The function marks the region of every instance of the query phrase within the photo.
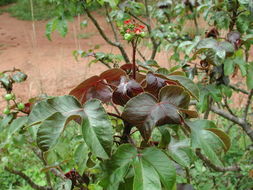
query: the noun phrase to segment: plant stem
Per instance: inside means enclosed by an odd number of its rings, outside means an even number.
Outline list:
[[[222,117],[227,119],[228,120],[232,121],[232,122],[237,124],[242,127],[242,128],[246,134],[250,137],[250,138],[253,143],[253,130],[250,124],[243,119],[241,118],[236,117],[231,114],[230,113],[218,108],[219,107],[217,107],[213,105],[211,107],[211,111],[221,116]]]
[[[118,48],[120,51],[126,63],[130,63],[130,61],[127,54],[125,50],[120,42],[115,42],[111,41],[105,33],[103,29],[101,27],[97,20],[93,16],[88,9],[87,7],[86,9],[86,2],[87,1],[83,0],[82,3],[84,9],[87,15],[95,26],[98,31],[103,39],[109,44]]]
[[[135,41],[132,41],[132,46],[133,52],[132,52],[133,54],[132,57],[133,55],[132,60],[133,65],[132,63],[133,67],[133,78],[135,81],[136,77],[136,53],[137,43],[138,39],[137,38],[135,43]]]
[[[152,35],[151,21],[150,14],[148,7],[148,0],[144,0],[145,7],[146,11],[147,24],[146,25],[148,30],[148,34],[149,33],[152,44],[153,45],[152,52],[150,59],[154,60],[153,59],[155,58],[157,51],[158,48],[161,43],[162,42],[156,42],[156,40]]]
[[[17,175],[24,179],[33,189],[40,190],[52,190],[52,188],[50,187],[44,186],[40,186],[34,183],[31,178],[27,176],[27,175],[20,171],[15,170],[6,166],[5,165],[4,169],[9,172],[13,174]]]
[[[220,172],[235,171],[241,171],[241,168],[238,166],[237,166],[221,167],[214,164],[205,156],[201,153],[201,150],[202,149],[198,148],[196,150],[196,155],[209,167],[215,171]]]
[[[131,139],[130,135],[132,127],[128,122],[124,121],[124,129],[120,143],[122,144],[125,143],[130,143],[131,141]]]
[[[250,93],[248,97],[244,112],[243,117],[245,121],[246,122],[249,109],[252,99],[253,93],[253,88],[250,92]]]

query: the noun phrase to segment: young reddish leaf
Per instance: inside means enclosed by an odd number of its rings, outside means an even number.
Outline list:
[[[111,97],[111,90],[109,86],[105,84],[103,84],[103,80],[101,77],[97,76],[94,76],[89,78],[80,84],[69,93],[71,95],[75,96],[82,104],[86,102],[88,99],[95,98],[99,99],[104,102],[106,102],[110,101]]]
[[[198,117],[198,113],[195,111],[194,110],[180,109],[180,111],[188,116],[188,118],[197,118]]]
[[[161,89],[158,99],[149,93],[143,93],[131,99],[126,105],[122,114],[123,119],[124,119],[131,124],[137,127],[140,131],[144,139],[147,140],[150,138],[152,130],[155,126],[159,126],[165,124],[181,124],[182,118],[180,112],[180,108],[187,108],[189,104],[190,98],[189,93],[185,91],[183,87],[177,86],[166,86]]]
[[[87,90],[86,97],[87,100],[93,99],[95,98],[101,100],[103,102],[110,102],[112,94],[112,92],[110,88],[106,85],[101,82],[96,83],[94,86],[93,86]]]
[[[111,69],[104,72],[99,76],[93,76],[87,79],[81,83],[69,93],[72,95],[76,97],[82,104],[86,102],[87,100],[95,98],[100,100],[105,103],[111,101],[112,94],[112,90],[111,87],[116,86],[120,83],[119,82],[121,76],[125,76],[126,74],[123,70],[119,69]]]
[[[124,70],[116,68],[112,69],[107,70],[100,74],[100,76],[101,78],[106,80],[108,84],[115,85],[115,86],[119,85],[121,77],[122,76],[126,76],[126,72]]]
[[[128,74],[132,71],[133,65],[131,64],[125,64],[120,67],[120,68],[126,72]]]
[[[156,97],[158,96],[159,91],[162,87],[166,86],[167,82],[167,80],[164,76],[156,74],[154,74],[150,72],[149,72],[146,77],[145,85],[145,89],[144,89],[145,91],[150,93]],[[172,81],[171,82],[176,85],[176,83]]]
[[[124,106],[128,101],[129,100],[133,97],[143,92],[143,89],[141,85],[134,80],[127,81],[126,77],[122,77],[120,83],[120,84],[114,92],[113,91],[112,99],[114,103],[119,105]]]

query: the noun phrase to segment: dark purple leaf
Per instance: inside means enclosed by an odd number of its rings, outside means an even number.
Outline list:
[[[172,85],[170,86],[166,86],[161,89],[159,95],[158,99],[149,93],[143,93],[131,99],[126,105],[122,114],[123,119],[139,129],[143,137],[146,141],[150,138],[152,130],[156,126],[167,124],[181,124],[183,119],[180,109],[188,107],[190,99],[189,93],[185,91],[183,87],[177,86]]]
[[[111,69],[104,72],[99,76],[93,76],[87,79],[81,83],[69,93],[72,95],[76,97],[82,104],[86,102],[87,100],[95,98],[100,100],[105,103],[111,101],[112,93],[112,88],[116,87],[120,82],[120,77],[122,76],[126,76],[126,73],[121,69]]]
[[[124,77],[121,77],[120,85],[117,88],[113,93],[112,98],[113,102],[118,105],[124,106],[127,102],[129,100],[133,97],[143,92],[143,89],[141,85],[134,80],[131,80],[127,81],[127,78],[123,76]]]
[[[106,80],[108,84],[109,84],[113,85],[118,86],[120,82],[121,76],[126,76],[126,72],[124,70],[116,68],[112,69],[107,70],[100,74],[100,76],[101,78]]]
[[[227,38],[229,42],[230,42],[234,45],[235,49],[238,49],[241,43],[241,35],[240,33],[236,31],[231,31],[233,32],[229,32],[227,35]]]
[[[145,91],[150,93],[156,97],[157,97],[158,94],[160,89],[166,85],[166,80],[153,74],[154,73],[148,73],[146,77],[146,84]]]
[[[156,74],[152,74],[154,73],[149,72],[146,77],[146,82],[145,80],[146,84],[144,91],[145,89],[145,91],[150,93],[156,97],[157,97],[160,90],[160,89],[168,84],[172,84],[177,85],[177,83],[173,81],[171,81],[162,75]]]

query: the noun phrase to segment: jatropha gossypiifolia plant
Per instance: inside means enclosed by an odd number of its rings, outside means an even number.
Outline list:
[[[125,189],[141,190],[180,189],[192,184],[199,189],[220,189],[225,184],[237,189],[245,189],[244,185],[248,187],[253,183],[246,181],[253,175],[249,171],[248,161],[249,153],[244,133],[253,141],[252,125],[248,119],[253,92],[252,73],[252,64],[249,60],[249,53],[252,42],[252,2],[239,0],[225,1],[183,1],[176,3],[168,1],[161,1],[157,4],[146,0],[142,4],[138,1],[128,1],[120,2],[116,0],[105,1],[101,0],[97,1],[82,0],[68,2],[84,10],[103,38],[107,43],[119,49],[121,55],[117,55],[95,52],[97,47],[86,52],[80,51],[75,51],[74,55],[83,57],[90,56],[94,57],[94,62],[101,62],[110,69],[87,79],[74,88],[69,95],[57,97],[47,97],[36,103],[28,117],[15,123],[18,127],[29,131],[34,141],[29,139],[29,147],[39,148],[38,155],[44,165],[43,171],[48,175],[53,173],[63,181],[61,189],[101,189],[110,190]],[[232,88],[249,96],[241,119],[240,113],[230,108],[228,100],[232,94]],[[114,36],[114,40],[105,32],[90,9],[95,1],[105,9],[106,17]],[[156,63],[155,58],[158,52],[165,49],[172,49],[171,61],[176,61],[176,66],[172,68],[163,68]],[[53,19],[47,26],[47,36],[56,29],[65,34],[67,25],[62,15],[57,19]],[[231,85],[229,80],[238,74],[237,70],[241,70],[242,76],[246,76],[246,84],[249,91],[244,90]],[[226,127],[229,122],[240,126],[243,132],[233,128],[236,134],[230,133],[236,142],[231,142],[229,137],[221,129],[223,123]],[[187,19],[193,20],[196,28],[196,37],[184,32],[182,27]],[[213,27],[201,36],[198,20],[200,14]],[[226,124],[219,116],[215,122],[204,119],[210,118],[212,112],[228,120]],[[145,45],[152,48],[151,52],[146,55],[140,50]],[[126,44],[132,47],[132,57],[128,56],[124,48]],[[198,113],[194,110],[196,103],[199,113],[203,113],[203,119],[199,119]],[[136,53],[142,58],[144,62],[136,60]],[[228,30],[224,38],[220,29]],[[241,165],[228,166],[236,162]],[[227,128],[228,133],[233,125]],[[230,148],[233,150],[225,155]],[[219,122],[219,128],[214,124]],[[197,85],[191,80],[198,81]],[[10,133],[14,130],[5,130]],[[121,61],[126,61],[122,66]],[[4,118],[2,123],[7,123]],[[14,128],[11,123],[10,129]],[[180,71],[181,67],[185,72]]]
[[[37,145],[43,151],[45,155],[57,145],[58,140],[70,121],[73,120],[80,125],[83,139],[94,159],[98,161],[95,167],[99,170],[99,174],[91,176],[87,170],[80,174],[78,173],[79,180],[68,174],[70,180],[79,186],[82,180],[85,187],[91,183],[95,183],[107,190],[123,189],[129,187],[135,190],[160,189],[176,189],[176,173],[175,164],[186,169],[195,159],[195,149],[201,150],[200,154],[216,164],[223,166],[218,155],[220,150],[228,151],[230,144],[229,137],[215,126],[213,122],[206,120],[189,120],[198,117],[198,113],[194,109],[189,109],[190,101],[194,99],[198,101],[199,93],[198,88],[194,82],[185,76],[185,72],[175,71],[165,74],[152,71],[145,67],[137,66],[135,59],[136,48],[143,37],[144,28],[135,21],[126,21],[122,29],[122,35],[132,47],[132,63],[125,64],[120,67],[107,70],[98,75],[90,77],[71,90],[70,95],[48,98],[35,104],[28,118],[28,127],[37,126]],[[184,149],[177,148],[181,143],[180,139],[183,139]],[[81,176],[88,176],[89,180],[83,180]],[[183,159],[180,154],[184,155],[187,159]],[[131,34],[131,39],[125,36]]]

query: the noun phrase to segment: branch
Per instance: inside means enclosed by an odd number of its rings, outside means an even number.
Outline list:
[[[244,94],[248,94],[247,95],[250,93],[246,91],[246,90],[238,88],[238,87],[231,85],[229,85],[229,87],[236,91],[240,92]]]
[[[104,40],[109,44],[118,48],[119,48],[120,51],[126,63],[130,63],[130,61],[124,49],[120,43],[118,42],[112,42],[107,36],[104,32],[103,29],[102,29],[97,21],[92,15],[86,7],[85,4],[85,0],[84,0],[82,4],[84,9],[87,14],[87,15],[91,20],[92,22],[95,26]]]
[[[226,109],[227,109],[230,114],[236,117],[236,115],[234,114],[227,101],[227,99],[228,98],[224,97],[224,105]]]
[[[115,41],[118,42],[119,41],[118,38],[117,33],[114,26],[110,16],[109,13],[107,4],[105,2],[106,15],[108,18],[108,20],[109,22],[114,35]]]
[[[115,117],[119,119],[121,119],[123,118],[119,115],[109,112],[108,113],[107,111],[108,115]]]
[[[50,168],[49,171],[50,171],[57,177],[61,178],[62,180],[66,180],[66,178],[63,173],[58,170],[55,168]],[[37,150],[34,148],[32,148],[32,150],[43,163],[45,167],[46,165],[47,167],[47,163],[43,156],[42,152],[38,150]],[[47,179],[48,177],[50,178],[49,174],[50,173],[46,172],[46,176],[48,175]]]
[[[242,128],[249,137],[250,137],[251,141],[253,141],[253,129],[252,129],[250,124],[248,123],[243,119],[236,117],[229,113],[213,105],[211,107],[211,111],[219,115],[224,118],[229,120],[237,124],[242,127]]]
[[[149,24],[142,20],[138,17],[133,14],[134,13],[128,12],[128,14],[143,24],[148,27]]]
[[[146,58],[138,48],[137,47],[137,51],[138,53],[144,61],[147,61]]]
[[[40,186],[34,183],[30,177],[29,177],[25,174],[23,172],[12,169],[6,166],[5,165],[4,169],[9,172],[13,174],[17,175],[24,179],[33,189],[40,190],[52,190],[52,188],[50,187],[44,186]]]
[[[55,168],[51,168],[50,170],[55,176],[60,178],[64,181],[67,180],[67,179],[64,174]]]
[[[197,148],[196,151],[196,155],[210,168],[217,172],[221,172],[234,171],[241,171],[241,168],[239,166],[235,166],[221,167],[214,164],[205,156],[202,154],[200,148]]]
[[[253,94],[253,88],[250,92],[249,96],[248,97],[244,112],[243,117],[246,123],[248,113],[252,98]]]
[[[150,35],[151,41],[153,45],[153,48],[152,53],[150,59],[154,59],[156,55],[157,51],[158,48],[161,43],[162,42],[158,42],[158,44],[155,39],[152,35],[152,31],[151,24],[150,14],[148,8],[148,4],[147,0],[143,1],[145,2],[145,6],[146,12],[147,22],[148,22],[146,26],[147,26],[148,31]]]

